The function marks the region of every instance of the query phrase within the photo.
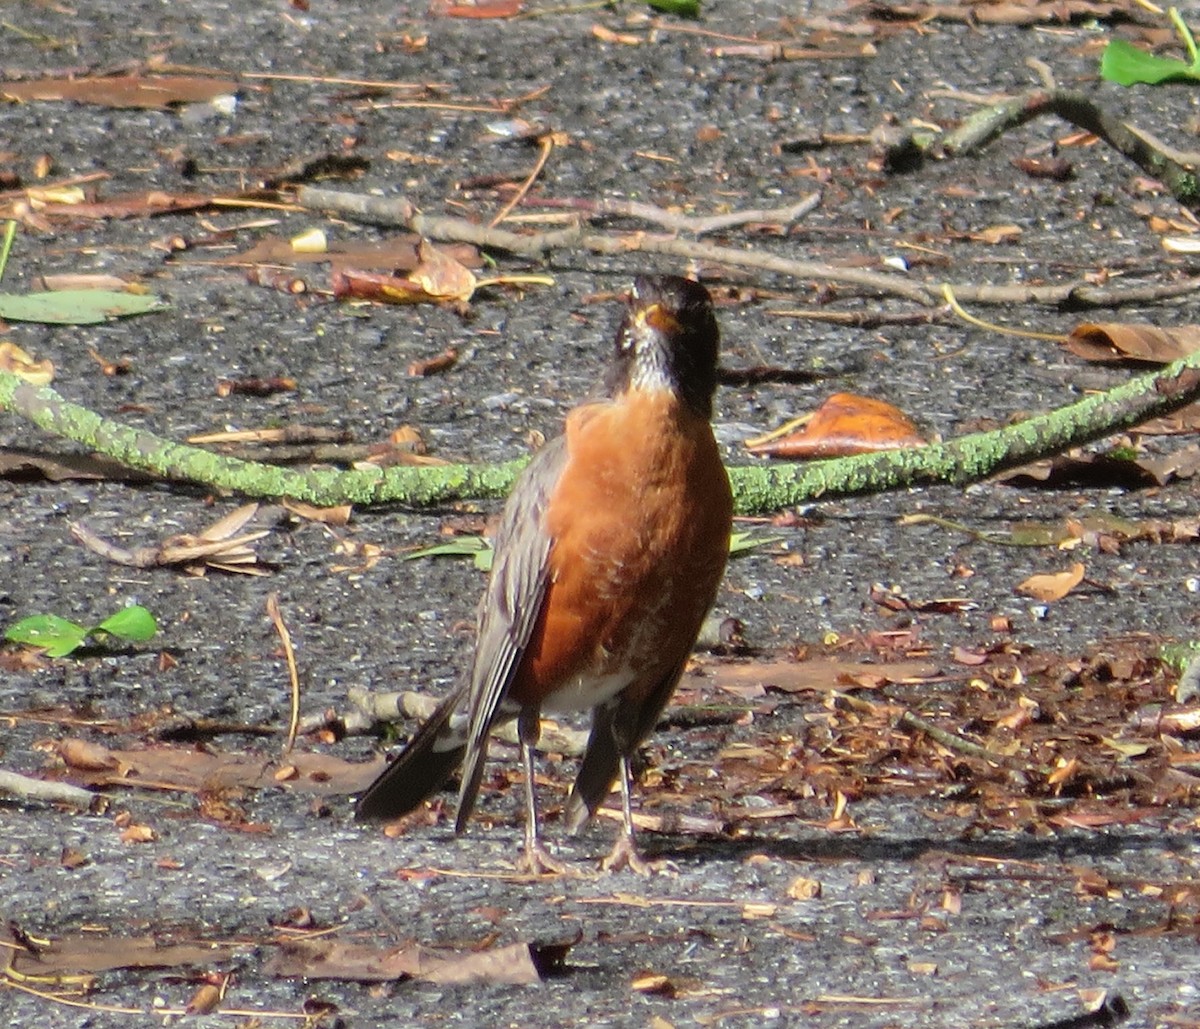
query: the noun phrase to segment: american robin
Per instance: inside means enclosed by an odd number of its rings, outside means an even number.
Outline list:
[[[497,723],[517,719],[526,783],[525,866],[536,872],[560,869],[540,846],[532,758],[541,712],[593,711],[589,742],[565,810],[572,830],[584,825],[620,778],[624,824],[605,867],[646,869],[636,850],[630,802],[630,759],[655,726],[677,683],[725,569],[732,516],[731,490],[710,425],[716,380],[719,334],[709,295],[699,283],[673,276],[644,276],[635,280],[601,396],[570,411],[563,435],[543,447],[524,470],[504,508],[496,535],[492,574],[478,609],[476,645],[469,678],[449,695],[357,802],[359,819],[394,817],[412,810],[444,784],[464,761],[455,828],[461,832],[477,798],[490,732]]]

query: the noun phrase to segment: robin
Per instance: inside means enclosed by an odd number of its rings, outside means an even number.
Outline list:
[[[592,711],[588,744],[564,814],[572,831],[584,825],[619,779],[624,822],[604,867],[648,869],[636,850],[630,800],[630,759],[653,729],[675,688],[725,571],[733,498],[710,424],[716,382],[719,334],[708,291],[698,283],[674,276],[642,276],[635,281],[600,397],[570,411],[563,435],[543,447],[524,470],[503,510],[496,537],[492,573],[478,610],[476,645],[469,678],[449,695],[357,802],[356,818],[393,818],[416,808],[463,766],[455,829],[461,832],[477,799],[490,732],[499,723],[517,719],[525,777],[525,867],[532,872],[561,871],[539,840],[532,753],[542,712]]]

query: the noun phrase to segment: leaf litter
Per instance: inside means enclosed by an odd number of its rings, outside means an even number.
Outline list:
[[[1139,820],[1162,815],[1192,796],[1199,783],[1186,769],[1200,760],[1193,747],[1200,730],[1185,719],[1168,717],[1174,674],[1160,654],[1160,641],[1146,635],[1113,640],[1080,657],[1066,658],[1004,643],[955,659],[928,656],[914,638],[848,637],[826,647],[747,658],[698,657],[686,677],[666,721],[699,738],[682,751],[700,757],[653,768],[644,814],[653,818],[672,807],[723,835],[739,836],[763,817],[753,806],[766,800],[780,819],[804,810],[827,823],[836,798],[918,794],[979,825],[999,829],[1047,827],[1071,818],[1120,821],[1136,806]],[[354,794],[378,771],[378,763],[352,763],[312,750],[312,741],[283,759],[258,751],[198,751],[193,746],[87,747],[65,740],[55,748],[68,781],[93,787],[191,792],[287,788],[326,797]],[[807,727],[802,738],[772,732],[770,718],[780,705],[801,707]],[[740,723],[754,727],[753,743],[729,747],[719,742]],[[900,724],[905,713],[940,731],[937,740]],[[146,718],[105,731],[144,734],[154,729]],[[1004,774],[999,774],[987,755],[1003,758]],[[705,751],[717,747],[716,775]]]
[[[520,942],[496,946],[485,940],[475,948],[430,947],[411,943],[398,946],[382,946],[340,939],[336,934],[303,934],[284,931],[256,937],[243,934],[236,940],[191,938],[185,933],[166,931],[140,937],[102,930],[35,941],[10,928],[0,934],[9,956],[6,967],[0,970],[0,982],[83,987],[95,974],[123,969],[201,968],[225,963],[258,950],[266,950],[263,973],[279,978],[331,979],[364,982],[418,980],[445,985],[489,984],[532,985],[560,969],[573,942]]]

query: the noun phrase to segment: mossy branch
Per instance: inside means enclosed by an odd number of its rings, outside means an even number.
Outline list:
[[[730,469],[737,511],[742,514],[761,514],[824,496],[881,491],[934,482],[962,484],[1089,442],[1174,410],[1200,397],[1200,356],[1200,351],[1106,392],[1000,430],[973,434],[929,446],[808,463],[741,466]],[[503,497],[525,462],[518,460],[495,466],[402,467],[385,470],[294,470],[222,456],[114,422],[69,401],[50,388],[35,386],[0,370],[0,409],[22,416],[49,433],[68,438],[131,467],[161,476],[262,498],[288,497],[318,505],[398,503],[419,508],[460,500]]]

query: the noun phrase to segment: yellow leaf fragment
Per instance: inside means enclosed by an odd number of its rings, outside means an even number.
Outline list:
[[[0,370],[6,371],[35,385],[48,385],[54,378],[54,364],[49,360],[36,360],[27,352],[15,343],[6,341],[0,343]]]

